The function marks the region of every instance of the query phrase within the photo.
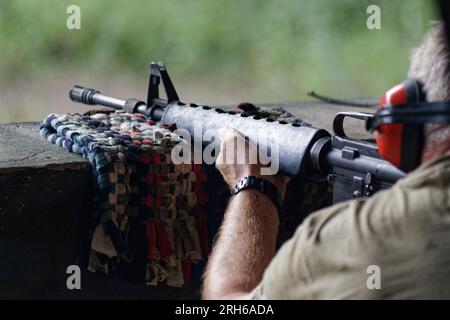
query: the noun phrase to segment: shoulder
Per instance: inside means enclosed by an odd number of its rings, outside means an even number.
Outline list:
[[[261,289],[265,298],[290,298],[294,299],[331,298],[369,298],[374,292],[367,289],[366,281],[372,265],[381,266],[387,273],[395,271],[395,261],[403,263],[418,256],[422,249],[420,244],[436,233],[436,228],[445,231],[450,230],[450,225],[443,220],[449,219],[448,201],[450,197],[449,178],[450,167],[447,160],[444,164],[423,167],[409,175],[389,189],[382,191],[367,199],[361,199],[340,203],[314,213],[307,218],[297,230],[294,236],[282,246],[266,271]]]

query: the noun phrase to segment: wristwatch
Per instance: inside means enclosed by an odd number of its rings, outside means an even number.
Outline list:
[[[282,198],[280,193],[274,184],[262,178],[254,176],[247,176],[242,179],[236,184],[234,189],[231,191],[233,195],[237,195],[241,191],[247,189],[255,189],[261,192],[270,198],[272,202],[273,202],[277,209],[279,214],[281,213],[282,205]]]

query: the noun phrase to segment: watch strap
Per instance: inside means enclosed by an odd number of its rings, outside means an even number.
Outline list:
[[[259,177],[253,176],[246,176],[237,183],[232,191],[232,195],[237,195],[241,191],[247,189],[255,189],[261,192],[270,198],[276,207],[279,213],[281,212],[282,204],[282,199],[281,195],[276,186],[269,181]]]

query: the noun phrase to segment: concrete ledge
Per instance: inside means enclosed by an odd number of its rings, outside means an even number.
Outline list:
[[[57,169],[68,168],[72,168],[76,170],[81,169],[88,169],[89,164],[87,160],[75,154],[64,152],[58,147],[49,143],[39,136],[39,123],[21,123],[1,125],[0,128],[0,172],[7,172],[15,171],[21,168],[53,168]]]

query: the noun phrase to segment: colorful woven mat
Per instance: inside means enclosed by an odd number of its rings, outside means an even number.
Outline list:
[[[96,187],[96,209],[92,233],[91,252],[89,263],[89,270],[109,272],[112,266],[126,277],[137,281],[144,280],[153,286],[163,281],[172,286],[180,286],[193,278],[192,272],[209,253],[207,218],[200,208],[206,203],[207,197],[202,187],[206,180],[206,176],[199,165],[172,165],[170,154],[173,145],[181,141],[180,137],[171,132],[168,128],[163,128],[139,114],[129,114],[119,111],[111,114],[98,113],[93,115],[68,114],[68,115],[51,114],[42,122],[40,134],[50,142],[88,158],[92,166]],[[196,276],[200,280],[201,269]]]

